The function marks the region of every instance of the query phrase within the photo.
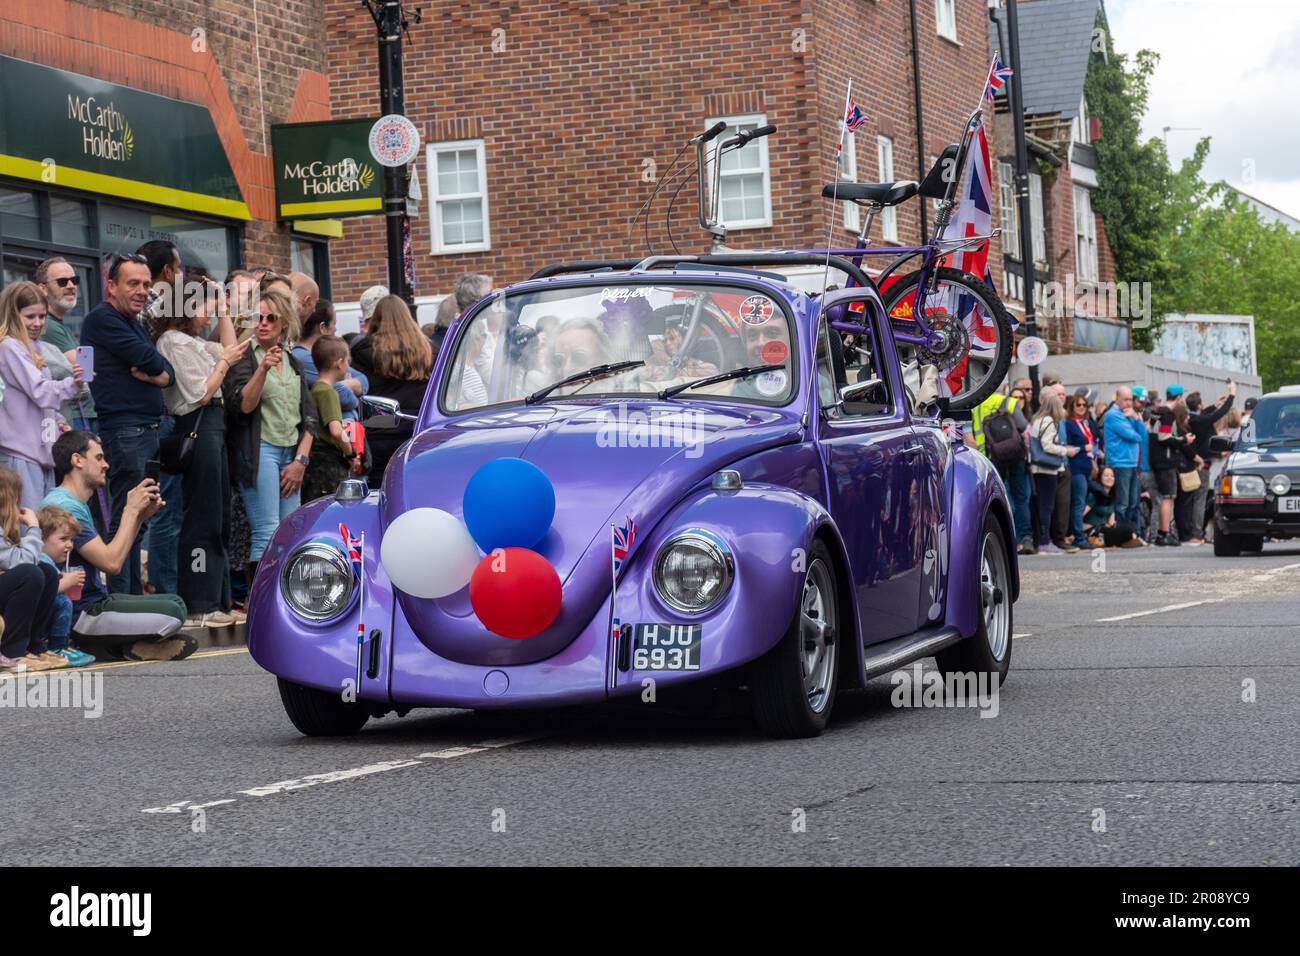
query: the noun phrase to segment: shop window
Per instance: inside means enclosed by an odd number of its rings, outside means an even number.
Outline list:
[[[41,239],[39,208],[36,194],[25,190],[16,190],[0,187],[0,235],[11,238]]]

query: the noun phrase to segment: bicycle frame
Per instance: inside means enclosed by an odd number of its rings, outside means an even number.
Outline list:
[[[921,257],[920,275],[915,294],[912,317],[920,330],[920,335],[892,328],[897,342],[933,349],[942,344],[942,338],[926,324],[925,301],[933,293],[937,279],[936,261],[963,249],[989,241],[1000,232],[995,230],[986,236],[965,237],[955,240],[944,240],[943,234],[950,221],[955,202],[954,195],[961,176],[957,174],[951,177],[936,210],[933,224],[934,238],[925,245],[917,247],[868,247],[866,243],[873,220],[887,207],[879,203],[864,204],[866,214],[855,246],[851,249],[806,250],[813,253],[848,258],[860,268],[863,259],[872,256],[894,256],[892,260],[870,285],[879,293],[879,283],[895,273],[899,266],[917,256]],[[954,163],[957,170],[963,169],[970,146],[982,117],[982,108],[977,107],[968,118]]]

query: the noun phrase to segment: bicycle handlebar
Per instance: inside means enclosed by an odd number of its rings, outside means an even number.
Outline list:
[[[727,124],[723,121],[719,121],[706,131],[691,139],[689,143],[706,143],[712,140],[722,133],[725,129]]]

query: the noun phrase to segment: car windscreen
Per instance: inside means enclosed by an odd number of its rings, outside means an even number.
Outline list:
[[[781,369],[704,385],[674,394],[674,402],[708,398],[768,405],[784,405],[793,397],[795,330],[778,297],[753,288],[720,284],[667,282],[587,285],[498,295],[473,315],[458,335],[441,384],[440,407],[450,414],[521,400],[576,374],[607,363],[639,362],[644,364],[615,375],[579,381],[554,389],[547,398],[622,396],[643,397],[718,374],[759,365],[780,365]]]
[[[1259,400],[1250,417],[1243,425],[1240,438],[1243,446],[1248,447],[1261,444],[1274,445],[1300,445],[1300,396],[1266,398]]]

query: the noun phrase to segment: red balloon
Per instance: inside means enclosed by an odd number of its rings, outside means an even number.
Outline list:
[[[474,571],[469,584],[470,603],[478,618],[488,630],[506,638],[525,639],[536,635],[551,625],[559,611],[562,598],[561,583],[557,573],[547,559],[530,549],[511,547],[492,552],[483,558]]]

